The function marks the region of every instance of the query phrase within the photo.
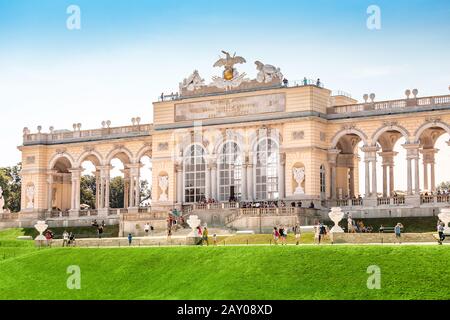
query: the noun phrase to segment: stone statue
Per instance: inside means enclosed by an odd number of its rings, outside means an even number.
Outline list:
[[[205,85],[205,80],[200,77],[198,70],[195,70],[189,77],[184,79],[182,83],[180,83],[180,92],[184,91],[182,90],[184,89],[188,91],[194,91],[201,88],[201,87]]]
[[[283,79],[283,75],[281,72],[280,68],[277,68],[272,65],[266,64],[261,63],[263,62],[257,61],[255,63],[259,72],[256,80],[260,83],[269,83],[275,80],[279,80],[280,84]]]
[[[169,184],[169,177],[167,176],[160,176],[159,179],[159,187],[160,187],[162,191],[160,196],[159,201],[168,201],[167,191]]]
[[[298,185],[296,189],[294,194],[297,195],[302,195],[306,193],[302,187],[302,185],[305,179],[305,170],[302,166],[302,168],[295,168],[294,166],[293,171],[294,178]]]
[[[344,218],[344,213],[343,213],[341,208],[337,207],[333,207],[331,210],[331,212],[329,214],[330,219],[334,222],[335,226],[329,231],[332,233],[342,233],[345,231],[339,226],[339,222]]]
[[[239,87],[245,79],[246,73],[240,74],[234,67],[234,65],[246,63],[246,60],[242,57],[234,55],[232,57],[227,51],[222,51],[226,57],[218,60],[214,65],[214,67],[223,67],[225,68],[223,72],[223,77],[213,77],[213,85],[221,89],[225,89],[230,90],[228,89]]]
[[[28,200],[27,203],[26,208],[29,209],[33,209],[34,207],[34,201],[35,189],[34,185],[29,185],[26,190],[26,195]]]
[[[3,213],[4,212],[4,208],[5,202],[3,195],[3,190],[1,186],[0,187],[0,213]]]

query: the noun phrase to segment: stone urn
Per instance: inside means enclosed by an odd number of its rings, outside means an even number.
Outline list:
[[[341,208],[337,207],[333,207],[330,212],[329,215],[330,218],[334,223],[335,224],[330,231],[332,233],[344,233],[344,230],[339,226],[339,222],[344,218],[344,213],[343,213]]]
[[[198,217],[197,215],[191,215],[187,221],[186,221],[192,230],[187,236],[186,239],[186,244],[191,245],[198,245],[201,241],[201,236],[198,235],[197,227],[199,227],[201,223],[201,221]]]
[[[43,232],[45,232],[47,230],[48,226],[45,221],[38,221],[36,225],[34,226],[35,228],[39,233],[39,235],[34,239],[37,241],[45,241],[46,239],[44,235],[43,237]]]
[[[450,221],[450,208],[443,208],[442,207],[441,212],[438,216],[440,220],[444,223],[445,223],[445,227],[444,232],[446,234],[450,234],[450,229],[449,225]]]

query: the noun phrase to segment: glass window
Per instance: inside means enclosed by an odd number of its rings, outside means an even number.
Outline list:
[[[185,191],[185,203],[191,203],[198,202],[202,201],[205,197],[206,179],[205,181],[206,171],[206,167],[205,154],[204,150],[201,146],[197,145],[190,146],[190,148],[185,157],[184,162]]]
[[[259,200],[273,200],[279,198],[278,184],[279,152],[278,144],[271,139],[265,139],[260,141],[257,147],[256,154],[256,198]]]
[[[242,172],[243,158],[239,146],[234,142],[225,142],[222,148],[218,161],[219,175],[219,201],[228,201],[231,199],[238,201],[241,199],[242,191]]]

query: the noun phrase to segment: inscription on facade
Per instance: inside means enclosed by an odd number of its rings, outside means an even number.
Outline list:
[[[268,113],[281,112],[285,111],[286,99],[284,94],[271,94],[259,96],[244,97],[196,102],[192,103],[183,103],[175,105],[175,121],[186,121],[212,119],[216,118],[231,117],[251,115]]]

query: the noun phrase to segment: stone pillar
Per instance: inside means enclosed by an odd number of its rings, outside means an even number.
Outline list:
[[[98,169],[96,167],[96,170],[94,174],[95,176],[96,185],[95,206],[96,206],[95,209],[99,209],[100,207],[100,190],[101,186],[100,177],[100,173]]]
[[[139,163],[135,163],[137,164],[128,164],[127,167],[128,167],[130,171],[129,202],[129,208],[138,208],[140,205],[140,186],[139,179],[141,164]]]
[[[100,188],[99,195],[99,205],[98,209],[105,209],[109,208],[109,196],[110,192],[109,188],[110,180],[110,171],[112,167],[109,165],[107,166],[103,166],[96,168],[101,171],[100,172],[100,180],[99,184]]]
[[[47,207],[49,212],[51,212],[53,208],[52,206],[53,194],[53,180],[54,180],[53,176],[54,172],[52,171],[48,173],[47,183],[48,187],[47,196]],[[2,209],[1,207],[0,209]]]
[[[110,205],[110,172],[108,169],[107,175],[105,178],[104,186],[105,190],[105,194],[104,207],[105,209],[109,209]]]
[[[392,197],[394,193],[395,189],[394,178],[394,165],[392,164],[390,165],[389,166],[389,195]]]
[[[280,155],[279,167],[278,172],[278,185],[279,199],[284,199],[285,197],[285,167],[286,157],[284,153]],[[305,179],[307,178],[306,176]]]
[[[178,204],[182,204],[184,202],[183,199],[183,165],[181,164],[177,164],[176,167],[176,172],[177,176],[176,179],[177,189],[176,187],[177,193],[177,202]]]
[[[366,182],[365,180],[366,190],[366,197],[371,197],[377,199],[377,177],[376,170],[377,156],[378,146],[365,146],[360,149],[364,152],[366,165],[365,170],[365,176]],[[370,173],[369,164],[373,165],[372,166],[371,171],[371,178]],[[370,188],[370,178],[371,180],[371,191]]]
[[[337,156],[341,151],[337,149],[331,149],[329,150],[328,151],[328,161],[330,169],[330,198],[335,201],[337,197],[336,190],[337,160]]]
[[[71,174],[72,189],[72,193],[71,210],[74,211],[78,211],[80,208],[80,182],[82,169],[78,168],[74,168],[76,169],[70,169]]]
[[[377,177],[376,164],[377,162],[376,157],[374,158],[372,158],[372,197],[376,198],[378,193],[377,190]]]
[[[249,201],[253,201],[255,198],[254,192],[254,188],[253,169],[253,164],[251,160],[251,158],[249,155],[248,159],[249,157],[247,168],[247,200]]]
[[[212,194],[211,190],[212,186],[211,165],[212,164],[208,163],[206,168],[205,187],[205,198],[208,199],[212,198]]]
[[[241,195],[241,199],[242,201],[246,201],[248,200],[247,191],[247,169],[248,165],[246,161],[245,162],[242,166],[242,176]]]
[[[428,187],[428,163],[424,161],[423,164],[423,172],[424,180],[423,178],[424,182],[424,190],[429,190]]]
[[[415,162],[415,175],[416,179],[415,184],[415,189],[416,195],[418,195],[420,191],[419,176],[419,149],[420,145],[419,144],[415,144],[409,143],[410,144],[405,144],[402,146],[406,149],[407,153],[407,173],[408,195],[412,195],[413,193],[412,178],[413,173],[412,170],[412,161],[414,158]]]
[[[370,161],[366,159],[364,160],[365,164],[365,197],[369,198],[371,194],[370,187]]]
[[[435,174],[435,163],[434,161],[430,163],[430,168],[431,184],[431,191],[434,192],[436,191],[436,187]]]
[[[349,186],[349,196],[351,197],[355,196],[355,171],[354,167],[350,167],[349,170],[349,179],[350,177]]]
[[[217,189],[217,165],[216,163],[212,163],[211,166],[211,182],[212,198],[216,200],[218,200]]]
[[[383,197],[387,197],[388,195],[387,184],[388,176],[387,172],[388,168],[389,167],[385,164],[382,165],[383,173]]]

